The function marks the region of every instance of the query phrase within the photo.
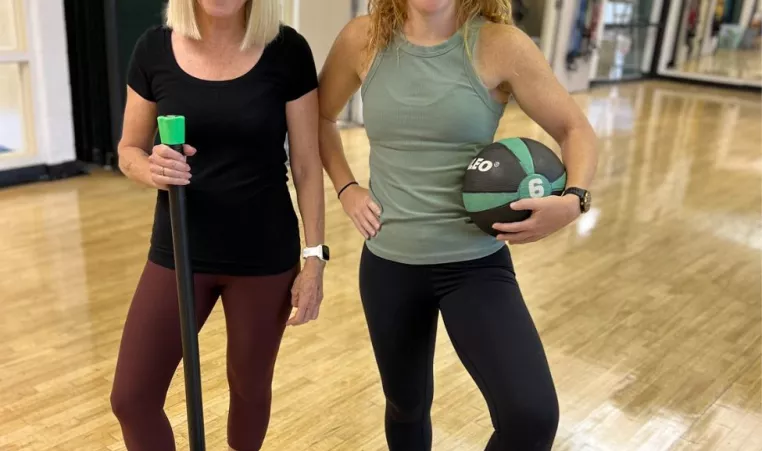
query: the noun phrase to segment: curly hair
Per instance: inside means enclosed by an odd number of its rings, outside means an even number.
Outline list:
[[[407,0],[368,0],[368,8],[370,19],[370,25],[369,38],[366,50],[369,57],[386,47],[391,41],[395,31],[401,30],[407,18]],[[480,16],[488,21],[501,24],[513,24],[511,0],[455,0],[457,4],[457,19],[460,26],[475,17]]]

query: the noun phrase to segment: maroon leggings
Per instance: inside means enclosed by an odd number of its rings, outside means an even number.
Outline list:
[[[198,328],[202,326],[221,296],[227,325],[227,372],[230,391],[230,403],[228,421],[228,443],[236,451],[260,450],[269,422],[271,399],[271,385],[276,358],[291,306],[290,289],[299,267],[285,273],[272,276],[238,277],[198,274],[194,275]],[[130,307],[124,328],[111,398],[112,408],[120,423],[127,448],[131,451],[175,451],[173,432],[163,409],[169,385],[182,357],[179,311],[174,271],[148,262],[145,267]]]

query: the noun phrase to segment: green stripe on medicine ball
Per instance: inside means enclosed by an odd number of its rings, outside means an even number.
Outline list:
[[[499,142],[506,146],[517,158],[522,168],[527,175],[535,173],[535,168],[532,156],[529,149],[524,141],[519,138],[510,138],[499,141]]]
[[[484,211],[503,206],[515,201],[519,198],[518,193],[463,193],[464,206],[468,212],[477,212]]]
[[[520,183],[519,193],[519,197],[523,199],[530,198],[537,198],[546,197],[551,195],[551,185],[547,178],[539,174],[530,174]]]
[[[567,180],[567,176],[565,172],[564,174],[563,174],[556,180],[551,183],[551,188],[553,192],[557,192],[562,191],[565,189]]]
[[[557,179],[566,171],[558,156],[553,151],[543,144],[535,140],[528,138],[520,138],[528,148],[534,165],[534,169],[536,173],[544,175],[548,180],[552,181]]]

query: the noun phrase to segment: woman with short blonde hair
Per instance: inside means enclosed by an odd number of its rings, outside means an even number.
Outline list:
[[[163,410],[167,390],[182,356],[181,339],[167,186],[186,184],[190,250],[200,328],[220,297],[227,325],[227,363],[230,398],[227,441],[234,451],[260,450],[267,430],[271,403],[271,386],[277,354],[286,325],[300,325],[317,318],[322,294],[323,269],[329,254],[324,242],[323,178],[318,149],[317,75],[311,51],[305,39],[292,28],[280,24],[279,0],[168,0],[165,25],[147,30],[136,43],[128,71],[123,135],[119,144],[119,166],[127,177],[157,190],[153,229],[147,261],[134,294],[123,331],[111,400],[129,451],[175,450],[172,428]],[[185,115],[187,144],[182,153],[154,143],[158,115]],[[286,162],[290,164],[304,229],[305,250],[301,248],[298,220],[289,193]],[[290,159],[283,147],[288,136]]]
[[[278,36],[280,29],[280,23],[281,15],[280,0],[250,0],[245,2],[243,15],[246,21],[245,33],[241,42],[241,51],[253,46],[265,46]],[[165,15],[165,24],[175,32],[188,38],[198,40],[202,39],[195,10],[198,6],[195,0],[173,0],[168,2]]]
[[[488,451],[548,451],[552,447],[559,419],[559,409],[555,388],[543,346],[523,298],[506,242],[520,244],[537,241],[566,226],[591,206],[585,189],[590,185],[596,167],[596,138],[587,118],[555,78],[543,56],[530,39],[511,24],[510,0],[370,0],[369,15],[351,21],[336,40],[320,75],[321,157],[347,214],[366,240],[360,263],[359,280],[361,298],[386,400],[386,438],[390,451],[430,451],[432,443],[433,364],[438,320],[440,313],[455,350],[485,398],[495,431],[485,446]],[[560,144],[568,175],[565,195],[515,201],[510,208],[532,211],[528,220],[509,224],[493,224],[494,234],[483,233],[469,218],[461,198],[466,167],[481,150],[492,143],[506,105],[510,97]],[[367,189],[358,185],[346,160],[335,122],[351,95],[359,89],[363,99],[363,116],[370,144],[370,181]]]

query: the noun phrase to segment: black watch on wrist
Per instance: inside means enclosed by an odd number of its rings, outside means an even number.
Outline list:
[[[574,195],[578,197],[580,201],[580,210],[583,214],[589,211],[591,204],[591,195],[589,191],[579,188],[573,187],[569,187],[564,190],[563,195]]]

